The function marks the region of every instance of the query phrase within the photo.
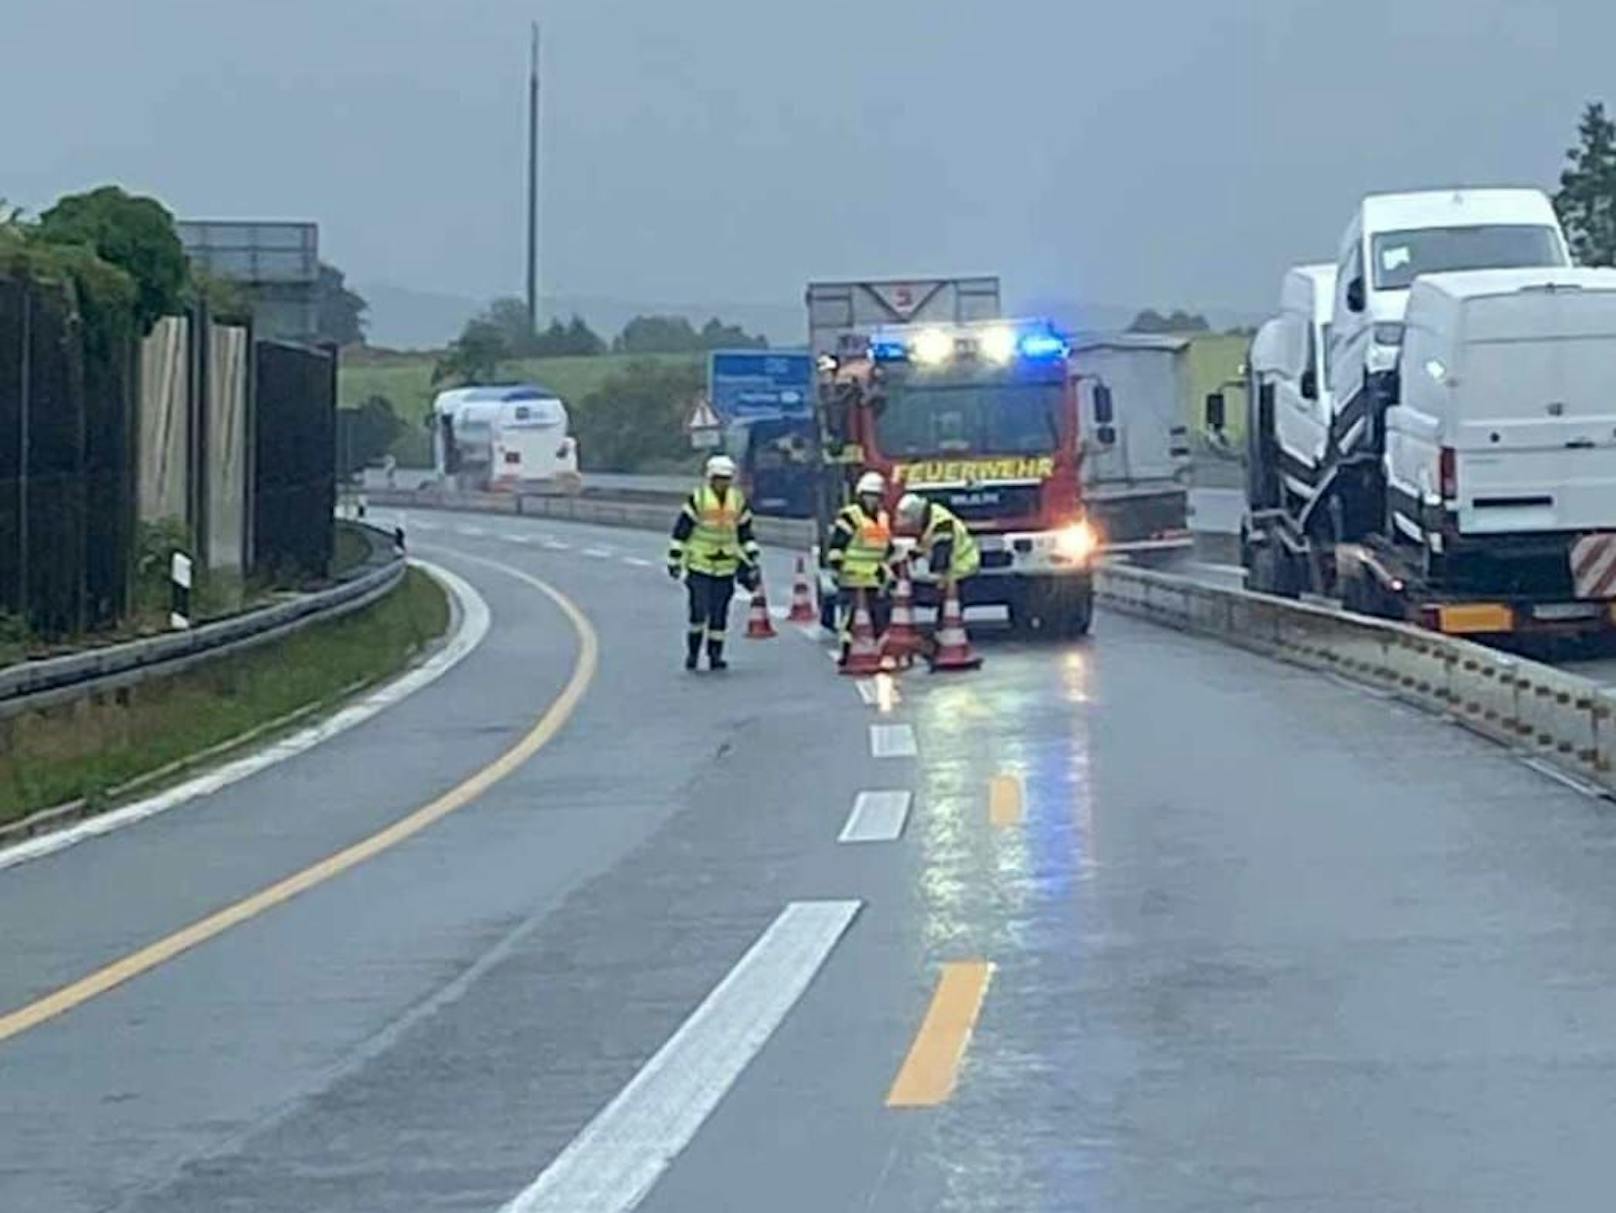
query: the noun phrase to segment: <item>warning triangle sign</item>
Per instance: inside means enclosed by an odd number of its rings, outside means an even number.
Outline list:
[[[881,282],[868,284],[868,288],[888,311],[899,321],[908,321],[944,286],[940,281],[921,281],[917,282]]]
[[[690,431],[719,428],[722,423],[718,415],[713,409],[707,398],[703,396],[697,398],[693,409],[686,423],[686,429]]]

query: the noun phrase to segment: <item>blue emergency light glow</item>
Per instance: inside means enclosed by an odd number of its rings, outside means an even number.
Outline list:
[[[1067,345],[1063,338],[1051,332],[1030,332],[1019,337],[1018,348],[1021,356],[1028,359],[1052,359],[1063,358],[1069,353]]]
[[[872,340],[869,347],[869,353],[872,360],[877,361],[900,361],[907,358],[907,349],[903,341],[891,340]]]

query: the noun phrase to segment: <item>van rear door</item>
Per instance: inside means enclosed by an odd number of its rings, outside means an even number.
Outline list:
[[[1461,533],[1616,529],[1616,292],[1559,287],[1553,290],[1534,288],[1507,295],[1468,301],[1456,390],[1450,395],[1456,413],[1448,419],[1456,459]]]

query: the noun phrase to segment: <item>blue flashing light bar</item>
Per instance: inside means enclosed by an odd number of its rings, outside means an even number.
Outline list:
[[[869,347],[869,355],[873,361],[901,361],[907,359],[908,351],[904,342],[900,340],[884,339],[873,339]]]
[[[1064,339],[1052,332],[1046,331],[1041,332],[1035,331],[1023,334],[1018,341],[1018,351],[1022,357],[1034,360],[1048,360],[1065,358],[1070,351]]]

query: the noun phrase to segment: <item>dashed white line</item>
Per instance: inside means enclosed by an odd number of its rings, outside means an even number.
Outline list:
[[[508,542],[525,545],[533,542],[532,536],[521,534],[508,534],[503,536]]]
[[[837,842],[858,843],[892,841],[901,836],[908,816],[912,795],[909,790],[884,790],[880,791],[860,791]]]
[[[901,758],[918,756],[916,741],[911,725],[904,724],[871,724],[870,729],[870,743],[873,756],[877,758]]]
[[[639,557],[627,556],[623,558],[624,563],[635,567],[648,568],[655,568],[655,562]]]
[[[615,553],[609,549],[598,547],[583,548],[582,554],[587,557],[598,559],[614,559]]]
[[[860,699],[865,705],[873,707],[879,703],[879,691],[875,679],[871,678],[857,679],[854,685]]]
[[[453,529],[456,534],[469,537],[482,537],[487,533],[483,528],[474,526],[455,526]]]
[[[718,986],[622,1090],[541,1173],[535,1182],[504,1207],[504,1213],[625,1213],[640,1203],[799,999],[857,913],[861,903],[854,900],[796,902],[788,905]]]
[[[571,545],[564,541],[557,540],[553,538],[546,537],[542,540],[542,544],[546,549],[557,551],[569,550]]]

